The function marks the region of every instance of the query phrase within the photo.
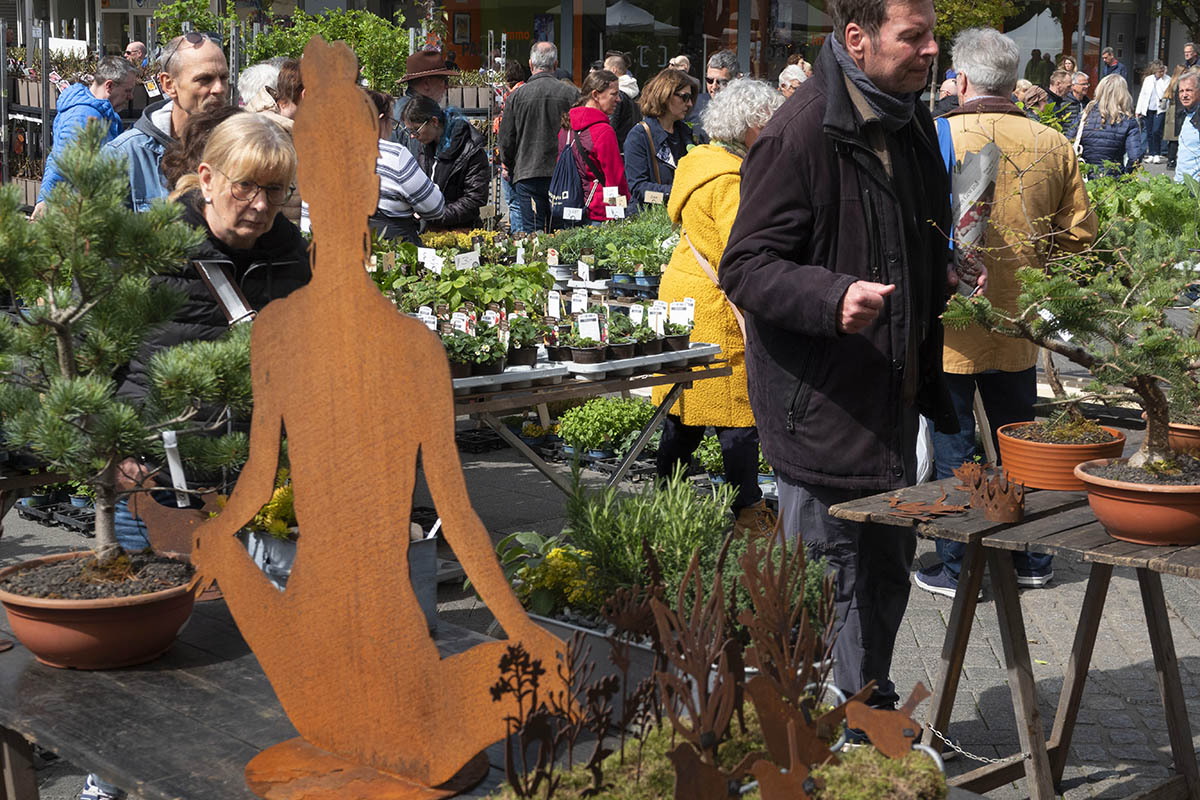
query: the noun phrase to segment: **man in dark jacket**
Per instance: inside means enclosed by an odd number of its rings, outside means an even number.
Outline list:
[[[625,140],[629,132],[641,119],[641,113],[634,98],[623,88],[618,95],[618,103],[609,119],[616,135],[619,149],[623,154]],[[602,66],[614,74],[619,79],[628,74],[628,67],[624,56],[620,54],[613,54],[606,57]]]
[[[562,119],[579,97],[578,91],[553,77],[557,63],[557,49],[552,42],[538,42],[531,47],[529,65],[532,74],[529,80],[509,97],[499,132],[499,141],[502,163],[515,187],[521,210],[522,232],[545,231],[549,213],[549,186],[558,156],[558,132],[562,126]]]
[[[721,286],[745,315],[750,398],[765,455],[779,476],[780,516],[790,539],[801,535],[815,557],[825,558],[836,577],[835,683],[851,693],[876,680],[871,705],[892,708],[898,697],[889,675],[895,638],[906,607],[916,538],[910,529],[846,522],[828,516],[829,506],[914,483],[919,411],[947,433],[957,429],[941,369],[943,330],[939,319],[948,289],[948,257],[949,187],[930,114],[918,99],[938,50],[933,34],[935,15],[931,0],[834,0],[828,7],[836,23],[815,64],[814,73],[768,123],[743,162],[740,206],[719,271]]]

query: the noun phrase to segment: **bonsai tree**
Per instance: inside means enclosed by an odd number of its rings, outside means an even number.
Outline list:
[[[1147,434],[1138,452],[1129,461],[1130,466],[1170,465],[1174,459],[1168,444],[1169,407],[1168,390],[1176,407],[1196,407],[1200,400],[1200,332],[1194,320],[1179,319],[1189,311],[1172,311],[1182,290],[1199,276],[1196,259],[1199,184],[1189,178],[1185,187],[1160,177],[1145,180],[1135,177],[1094,181],[1088,190],[1101,217],[1097,243],[1083,253],[1052,256],[1045,271],[1026,267],[1017,271],[1021,290],[1016,314],[998,311],[985,297],[953,297],[942,319],[950,327],[974,324],[1011,336],[1027,339],[1088,369],[1096,380],[1088,390],[1094,400],[1118,403],[1137,403],[1146,412]]]
[[[150,280],[156,274],[178,268],[204,234],[179,221],[179,206],[162,201],[140,215],[124,207],[129,182],[125,163],[101,152],[103,129],[90,123],[57,162],[64,177],[48,199],[44,215],[33,221],[24,218],[14,186],[0,186],[0,280],[17,307],[0,323],[0,423],[7,448],[26,448],[51,468],[93,488],[95,499],[95,555],[108,564],[121,552],[113,531],[114,507],[118,499],[118,466],[129,457],[157,456],[163,464],[162,432],[175,431],[188,467],[212,470],[241,462],[246,451],[245,436],[236,433],[212,438],[191,435],[225,428],[228,409],[248,409],[251,400],[248,326],[240,326],[220,341],[193,342],[157,352],[149,363],[150,394],[138,403],[117,395],[118,375],[143,344],[152,327],[170,319],[184,298]]]

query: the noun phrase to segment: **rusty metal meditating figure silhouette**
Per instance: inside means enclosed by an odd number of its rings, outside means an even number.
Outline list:
[[[398,313],[373,285],[364,269],[368,217],[378,197],[376,116],[358,85],[355,55],[343,44],[313,39],[307,45],[301,67],[307,96],[293,129],[299,157],[298,179],[313,221],[312,283],[265,308],[252,325],[253,402],[249,460],[222,513],[196,529],[193,558],[207,579],[217,579],[235,618],[301,737],[267,749],[247,766],[247,783],[262,796],[274,784],[273,797],[442,797],[454,792],[422,789],[445,783],[505,732],[503,716],[516,710],[489,697],[506,643],[495,641],[443,659],[430,636],[407,572],[408,523],[418,455],[448,540],[474,585],[505,631],[545,665],[549,681],[564,643],[533,624],[508,586],[486,530],[470,505],[454,439],[454,413],[447,360],[437,337],[417,321]],[[300,537],[293,573],[283,593],[269,582],[234,536],[271,497],[282,428],[286,430]],[[351,793],[346,787],[315,789],[320,780],[380,781],[379,792]],[[413,785],[411,793],[384,785],[396,776]]]

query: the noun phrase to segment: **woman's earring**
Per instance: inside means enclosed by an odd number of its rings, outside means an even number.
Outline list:
[[[211,197],[207,197],[203,198],[205,203],[211,205],[213,201]]]

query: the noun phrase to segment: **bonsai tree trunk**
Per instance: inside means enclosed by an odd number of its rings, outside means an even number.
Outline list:
[[[1129,460],[1129,466],[1140,467],[1155,461],[1170,460],[1173,455],[1168,443],[1169,429],[1169,410],[1167,398],[1154,377],[1139,377],[1127,384],[1140,397],[1147,421],[1147,434],[1140,448]]]
[[[116,539],[114,526],[115,506],[117,499],[117,489],[116,484],[117,466],[115,460],[110,460],[94,484],[95,492],[95,539],[93,550],[98,561],[103,564],[109,562],[121,554],[122,550]]]

